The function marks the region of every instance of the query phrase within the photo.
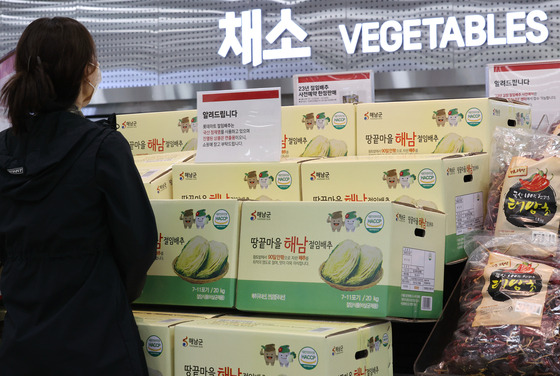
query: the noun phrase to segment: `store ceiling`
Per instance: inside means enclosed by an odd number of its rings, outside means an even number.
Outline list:
[[[297,0],[207,1],[197,0],[175,1],[33,1],[7,0],[0,3],[0,57],[12,50],[26,25],[37,17],[69,16],[82,21],[94,35],[103,72],[103,84],[93,103],[99,107],[120,103],[169,102],[163,107],[191,106],[197,90],[249,87],[280,86],[288,102],[291,95],[291,77],[296,74],[367,70],[375,72],[376,100],[430,99],[439,97],[484,95],[486,63],[558,59],[560,52],[558,40],[560,5],[557,1],[437,1]],[[307,51],[309,56],[289,57]],[[271,58],[273,51],[281,53]]]

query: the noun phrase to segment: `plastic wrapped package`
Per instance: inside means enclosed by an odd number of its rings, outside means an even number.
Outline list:
[[[497,219],[500,212],[500,200],[502,196],[502,188],[511,163],[514,158],[524,158],[531,159],[535,162],[551,157],[560,156],[560,137],[542,133],[538,133],[526,130],[497,127],[494,134],[492,157],[490,163],[490,172],[491,176],[487,204],[487,213],[484,220],[484,229],[494,232]],[[519,179],[528,179],[531,174],[524,176],[520,173],[517,177]],[[560,176],[557,176],[556,180],[560,181]],[[542,171],[546,171],[546,165]],[[553,177],[549,176],[549,181]]]
[[[469,246],[475,249],[470,254],[460,281],[459,308],[457,324],[450,342],[444,345],[439,363],[428,367],[421,375],[560,375],[560,364],[558,360],[560,353],[560,264],[555,247],[543,247],[532,244],[526,234],[500,237],[486,236],[476,236]]]

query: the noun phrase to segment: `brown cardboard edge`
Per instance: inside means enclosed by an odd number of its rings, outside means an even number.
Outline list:
[[[403,202],[395,201],[391,201],[392,204],[400,205],[408,207],[422,210],[435,213],[441,214],[445,214],[446,213],[437,209],[432,208],[425,206],[416,206],[412,204]]]
[[[405,318],[389,316],[387,316],[387,320],[392,322],[409,323],[416,323],[420,324],[429,323],[436,323],[438,319],[423,319]]]
[[[529,104],[527,103],[511,99],[509,99],[498,97],[488,97],[488,99],[505,103],[510,103],[522,105],[529,106]]]
[[[489,153],[483,151],[481,152],[474,152],[454,154],[445,156],[441,158],[441,160],[454,159],[458,158],[462,158],[480,155],[488,154]]]
[[[171,171],[172,171],[172,165],[164,170],[159,174],[158,174],[151,179],[150,179],[148,183],[151,184],[156,180],[160,178]]]
[[[468,258],[469,257],[465,257],[463,258],[445,263],[445,265],[456,265],[466,261]]]

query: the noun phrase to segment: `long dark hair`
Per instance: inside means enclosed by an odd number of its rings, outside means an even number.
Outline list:
[[[94,41],[88,30],[79,22],[74,19],[63,17],[37,19],[28,25],[22,34],[17,45],[15,55],[15,73],[5,84],[0,95],[0,100],[8,110],[7,114],[15,133],[25,132],[26,128],[26,117],[58,110],[66,110],[74,104],[78,96],[82,82],[94,68],[87,63],[96,63],[96,54]]]

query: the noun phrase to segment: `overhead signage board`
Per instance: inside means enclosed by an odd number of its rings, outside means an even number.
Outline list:
[[[531,62],[524,62],[500,64],[488,64],[487,69],[487,79],[486,86],[487,96],[496,97],[528,103],[531,107],[532,128],[551,133],[560,125],[560,89],[558,85],[560,81],[560,61],[535,61]]]
[[[373,86],[373,74],[370,70],[369,71],[353,72],[322,74],[298,75],[294,76],[293,80],[294,88],[294,104],[299,105],[322,104],[358,103],[360,102],[367,103],[374,103]]]
[[[493,13],[483,14],[468,14],[462,17],[451,16],[445,17],[415,18],[402,20],[364,20],[348,27],[345,23],[339,25],[338,45],[342,44],[347,55],[352,55],[358,52],[367,53],[431,50],[438,49],[479,47],[485,45],[491,46],[545,43],[549,36],[549,30],[544,22],[549,19],[545,11],[534,9],[530,11],[514,11],[499,15]],[[242,55],[242,65],[251,63],[255,68],[267,60],[312,58],[312,49],[309,45],[308,32],[293,19],[292,9],[281,9],[279,22],[267,33],[263,26],[263,13],[261,9],[243,10],[238,18],[235,12],[225,12],[224,18],[219,20],[218,27],[223,30],[223,40],[217,52],[220,56],[225,58],[230,50],[236,55]],[[505,32],[498,32],[497,25],[505,22]],[[279,39],[281,48],[273,48],[273,44]],[[281,37],[284,33],[293,35],[294,39],[288,36]],[[333,50],[339,49],[333,42]]]
[[[281,156],[281,99],[280,88],[267,88],[238,91],[234,90],[197,92],[197,105],[199,129],[196,162],[241,162],[264,161],[279,161]]]

